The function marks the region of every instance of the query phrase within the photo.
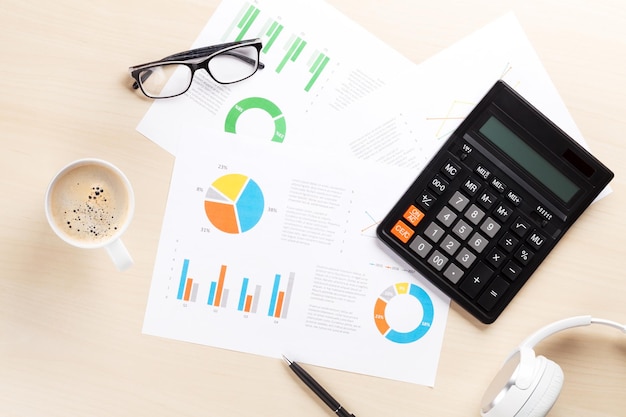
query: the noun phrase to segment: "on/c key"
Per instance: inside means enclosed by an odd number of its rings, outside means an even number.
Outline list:
[[[416,227],[418,224],[424,217],[425,216],[423,212],[413,205],[411,205],[406,211],[403,216],[405,220],[406,220],[411,223],[412,227]]]

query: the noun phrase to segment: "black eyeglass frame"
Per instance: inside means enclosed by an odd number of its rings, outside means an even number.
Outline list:
[[[129,70],[131,77],[135,80],[132,86],[133,90],[140,89],[145,96],[154,99],[171,98],[179,96],[187,92],[191,86],[195,72],[200,69],[204,69],[215,82],[225,85],[239,82],[251,77],[260,69],[264,69],[264,65],[260,60],[260,54],[262,47],[262,43],[261,39],[257,38],[203,47],[171,55],[156,61],[130,67]],[[142,83],[150,76],[151,72],[143,73],[148,69],[152,67],[157,67],[165,64],[169,65],[176,64],[187,66],[191,72],[189,84],[185,90],[177,94],[160,97],[149,95],[143,88]],[[224,82],[217,80],[210,71],[208,65],[210,60],[217,56],[245,46],[254,46],[259,57],[254,63],[249,57],[243,55],[239,55],[234,52],[230,54],[245,62],[252,64],[256,63],[256,67],[252,73],[246,77],[236,81]],[[199,58],[206,58],[201,61],[195,63]]]

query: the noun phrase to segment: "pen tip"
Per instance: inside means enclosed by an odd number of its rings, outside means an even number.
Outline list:
[[[282,355],[283,360],[289,365],[293,364],[292,363],[292,361],[288,359],[285,355]]]

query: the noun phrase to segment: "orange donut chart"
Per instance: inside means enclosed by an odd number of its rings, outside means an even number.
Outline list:
[[[405,344],[414,342],[418,340],[426,334],[430,328],[434,317],[434,309],[431,298],[423,289],[416,285],[407,282],[403,282],[391,286],[382,292],[375,304],[374,311],[374,318],[376,326],[381,334],[392,342]],[[407,295],[415,297],[422,305],[423,315],[421,320],[415,329],[407,332],[400,332],[391,328],[386,319],[385,312],[390,301],[391,301],[395,296]]]

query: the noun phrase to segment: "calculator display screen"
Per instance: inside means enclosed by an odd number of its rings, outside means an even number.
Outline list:
[[[491,116],[482,126],[479,130],[482,135],[501,150],[566,203],[581,189],[578,186],[514,133],[495,117]]]

